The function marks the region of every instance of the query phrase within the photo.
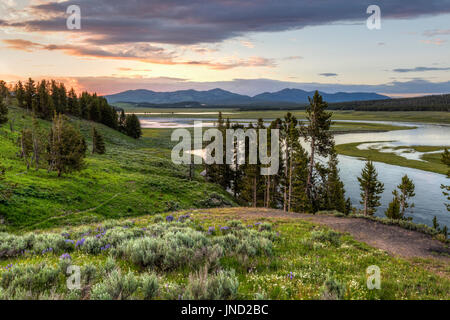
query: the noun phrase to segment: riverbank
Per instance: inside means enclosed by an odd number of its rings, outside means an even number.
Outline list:
[[[395,153],[389,152],[383,152],[379,149],[372,148],[360,149],[357,147],[367,142],[357,142],[353,143],[343,144],[335,146],[338,154],[360,158],[388,164],[412,168],[442,174],[446,174],[448,168],[440,162],[441,154],[437,153],[424,154],[421,158],[424,161],[408,159]],[[444,146],[397,146],[392,149],[410,148],[418,152],[431,152],[441,150],[445,148]]]

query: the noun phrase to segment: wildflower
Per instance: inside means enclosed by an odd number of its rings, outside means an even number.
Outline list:
[[[62,233],[61,236],[63,236],[65,238],[69,238],[70,236],[70,234],[66,232]]]
[[[85,241],[85,238],[81,238],[83,239],[77,241],[75,245],[75,247],[78,247],[83,245]]]
[[[208,234],[213,234],[211,233],[215,232],[215,227],[214,226],[210,226],[208,229]]]
[[[171,215],[169,215],[166,217],[166,221],[168,222],[172,222],[174,219],[175,218]]]
[[[64,259],[71,260],[71,256],[67,253],[65,253],[61,255],[60,258],[62,260],[66,260]]]
[[[103,251],[108,249],[112,246],[109,244],[108,244],[103,247],[101,247],[101,251]]]
[[[75,241],[70,239],[66,239],[65,242],[68,243],[74,244]]]

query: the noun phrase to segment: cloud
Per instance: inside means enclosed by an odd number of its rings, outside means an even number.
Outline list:
[[[27,9],[31,16],[24,20],[0,20],[0,26],[6,26],[26,29],[28,31],[42,32],[51,31],[82,35],[91,43],[99,45],[141,42],[176,44],[186,44],[213,43],[255,32],[272,32],[299,29],[309,26],[342,23],[364,23],[367,17],[366,10],[372,0],[349,0],[344,3],[330,0],[325,1],[293,0],[276,1],[268,0],[253,1],[229,0],[191,0],[187,6],[185,0],[135,0],[131,3],[121,0],[72,0],[68,1],[47,2],[31,6]],[[403,0],[391,0],[382,3],[383,19],[414,18],[420,16],[445,14],[450,12],[450,2],[446,0],[430,0],[426,2],[415,0],[408,1],[407,11]],[[66,8],[71,4],[80,5],[82,17],[82,29],[74,31],[66,30]]]
[[[431,37],[442,35],[450,35],[450,29],[435,29],[431,30],[428,30],[423,33],[424,36]]]
[[[318,75],[328,77],[334,77],[339,75],[336,73],[321,73]]]
[[[269,59],[261,57],[255,56],[244,59],[229,59],[225,58],[220,61],[196,60],[181,60],[174,53],[165,51],[165,49],[148,44],[121,45],[113,46],[106,46],[111,50],[106,50],[101,47],[85,45],[66,45],[42,44],[20,39],[10,39],[1,41],[7,45],[7,48],[18,50],[22,50],[30,52],[36,50],[62,51],[68,55],[91,58],[101,58],[136,61],[155,64],[201,66],[216,70],[225,70],[243,67],[275,67],[276,63],[274,59]]]
[[[422,40],[420,41],[426,44],[441,45],[447,41],[442,39],[436,38],[438,39],[428,40]]]
[[[392,71],[401,73],[414,72],[436,71],[443,71],[450,70],[450,67],[417,67],[413,68],[401,68],[393,69]]]
[[[285,60],[289,60],[287,61],[292,60],[300,60],[304,58],[301,56],[289,56],[282,59]]]
[[[252,41],[245,40],[240,41],[240,43],[245,47],[249,48],[253,48],[255,47],[254,43],[250,42]]]
[[[7,48],[16,50],[20,50],[29,52],[33,51],[37,49],[43,49],[43,47],[45,47],[40,44],[26,40],[20,39],[6,39],[1,41],[5,43]]]

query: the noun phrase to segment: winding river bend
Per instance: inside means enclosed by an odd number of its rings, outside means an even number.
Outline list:
[[[444,204],[446,200],[440,188],[441,184],[450,184],[445,175],[404,167],[374,162],[379,175],[379,179],[384,183],[385,189],[381,199],[381,205],[376,212],[377,216],[384,217],[384,213],[392,197],[391,193],[400,182],[402,176],[406,174],[414,181],[416,188],[416,195],[412,200],[416,206],[408,211],[407,216],[412,217],[414,222],[421,223],[431,226],[433,217],[436,216],[440,225],[446,225],[450,228],[450,213],[448,213]],[[379,121],[356,121],[342,120],[346,122],[375,123],[382,123],[394,125],[411,126],[411,130],[399,130],[386,132],[368,133],[352,133],[335,135],[336,144],[340,144],[356,142],[367,142],[390,141],[388,146],[411,146],[415,145],[430,146],[450,146],[450,126],[446,125]],[[350,197],[353,206],[361,209],[359,185],[357,179],[364,165],[364,160],[347,156],[339,156],[341,177],[345,185],[346,195]],[[202,120],[205,126],[212,125],[216,118],[180,118],[159,116],[155,117],[144,117],[140,119],[144,128],[168,128],[191,127],[194,120]],[[231,121],[246,123],[256,121],[253,119],[235,119]]]

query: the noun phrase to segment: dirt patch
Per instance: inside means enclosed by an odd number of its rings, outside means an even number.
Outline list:
[[[373,247],[381,249],[392,255],[407,258],[429,258],[436,259],[441,261],[450,262],[450,247],[443,243],[434,239],[430,236],[416,231],[407,230],[397,226],[387,225],[378,222],[360,218],[337,217],[330,215],[318,215],[294,213],[286,213],[280,210],[257,208],[234,208],[232,209],[227,209],[227,213],[233,213],[240,216],[253,215],[261,217],[284,217],[307,220],[327,226],[337,231],[349,233],[356,240],[367,244]]]

